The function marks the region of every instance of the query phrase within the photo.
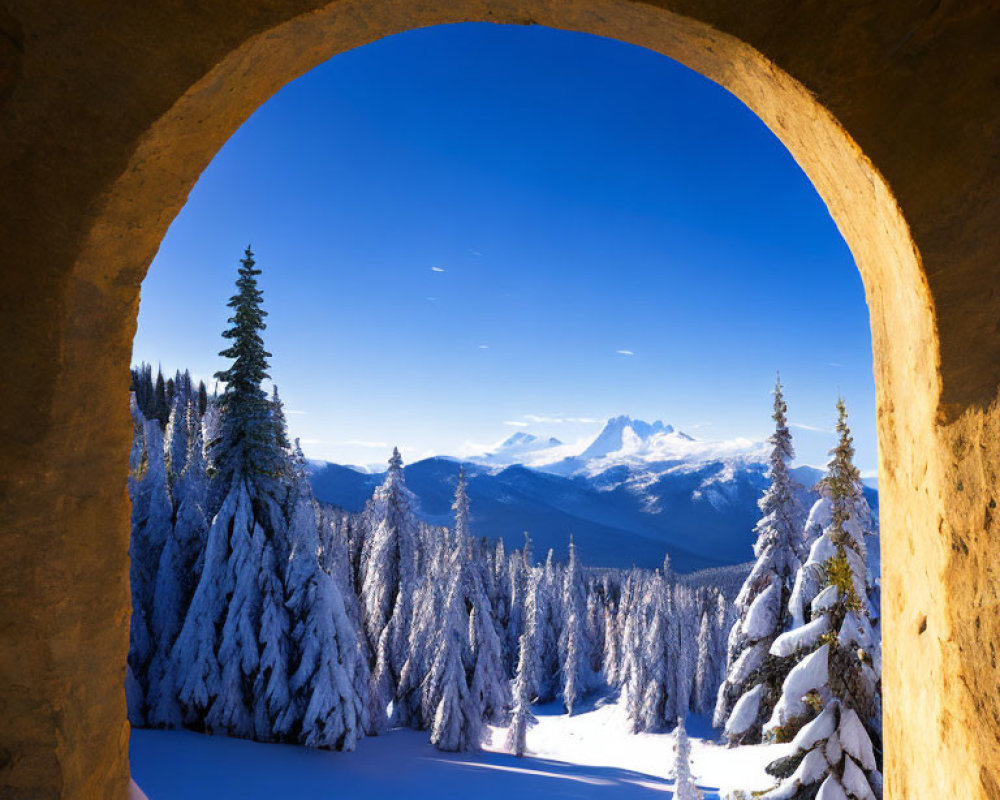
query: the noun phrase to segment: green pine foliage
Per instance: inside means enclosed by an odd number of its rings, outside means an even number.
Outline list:
[[[230,327],[222,335],[233,343],[219,355],[232,361],[230,368],[215,373],[215,377],[226,385],[219,401],[222,419],[218,438],[213,443],[213,460],[220,486],[228,487],[234,477],[277,478],[284,472],[285,461],[277,436],[272,404],[261,384],[269,376],[268,372],[270,353],[265,350],[261,333],[266,327],[264,320],[268,313],[262,309],[263,293],[256,282],[261,270],[256,267],[249,245],[242,260],[236,285],[237,292],[227,304],[234,311],[229,319]]]

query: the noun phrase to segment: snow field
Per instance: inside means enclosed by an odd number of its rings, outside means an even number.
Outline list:
[[[403,798],[410,800],[533,800],[537,798],[571,798],[604,800],[671,800],[673,793],[672,769],[675,739],[673,733],[628,733],[625,710],[616,703],[599,701],[583,704],[581,712],[569,718],[557,703],[532,708],[539,722],[527,732],[528,755],[520,759],[503,751],[506,727],[490,726],[483,752],[443,754],[429,744],[427,732],[396,729],[385,735],[361,740],[355,753],[319,751],[299,746],[266,744],[181,731],[133,730],[131,745],[132,775],[150,800],[284,800],[362,797],[371,800]],[[690,717],[688,723],[692,747],[692,772],[707,800],[714,800],[732,789],[765,789],[775,784],[763,767],[788,752],[789,745],[746,746],[730,749],[708,740],[714,734],[704,717]]]

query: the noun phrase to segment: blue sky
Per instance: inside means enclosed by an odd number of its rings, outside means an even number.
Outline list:
[[[619,413],[669,422],[702,439],[761,438],[769,433],[770,388],[781,370],[801,463],[825,464],[838,391],[848,400],[862,470],[875,470],[874,396],[868,316],[858,269],[821,200],[784,147],[744,105],[716,85],[663,56],[619,42],[536,27],[467,24],[411,31],[338,56],[285,87],[238,130],[205,171],[166,237],[144,284],[133,358],[207,377],[216,369],[237,262],[249,241],[262,268],[273,376],[285,398],[292,435],[301,436],[308,456],[352,463],[382,462],[396,443],[410,460],[429,454],[470,452],[522,429],[574,441],[597,432],[603,419]]]

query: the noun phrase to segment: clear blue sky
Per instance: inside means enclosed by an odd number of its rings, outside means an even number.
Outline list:
[[[256,112],[211,162],[161,246],[144,285],[134,357],[208,377],[216,368],[238,258],[251,242],[262,268],[273,376],[285,398],[291,428],[311,457],[365,464],[383,461],[395,443],[410,460],[432,453],[458,454],[524,429],[571,441],[597,431],[602,418],[621,413],[669,422],[700,438],[764,437],[769,432],[770,392],[778,368],[783,375],[801,463],[825,464],[838,390],[848,401],[863,471],[877,467],[869,320],[859,273],[825,206],[784,147],[747,108],[721,88],[663,56],[615,41],[541,28],[470,24],[411,31],[336,57],[289,85]]]

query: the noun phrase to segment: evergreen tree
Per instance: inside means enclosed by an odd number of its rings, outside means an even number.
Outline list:
[[[291,444],[288,437],[286,415],[285,417],[284,407],[279,395],[278,388],[275,384],[272,388],[272,395],[270,403],[275,442],[281,450],[287,452],[291,450]]]
[[[531,553],[531,543],[529,534],[524,532],[525,544],[519,554],[516,550],[512,555],[509,570],[509,586],[510,594],[508,620],[506,628],[506,651],[509,655],[508,662],[508,674],[516,673],[520,636],[526,629],[526,604],[529,588]]]
[[[518,664],[513,687],[514,707],[506,741],[506,750],[517,756],[523,756],[526,750],[526,730],[536,721],[530,710],[533,693],[530,676],[534,657],[532,653],[533,637],[526,631],[520,638]]]
[[[859,717],[879,752],[880,672],[879,652],[866,598],[866,588],[869,584],[865,554],[864,530],[854,512],[861,480],[853,463],[853,445],[842,400],[838,401],[838,439],[825,481],[832,507],[830,523],[812,545],[808,560],[800,569],[792,599],[793,615],[802,618],[805,624],[776,638],[770,652],[796,666],[790,671],[766,729],[778,741],[789,741],[818,710],[836,702]]]
[[[293,703],[289,683],[291,636],[291,623],[286,603],[284,584],[273,544],[269,541],[264,543],[258,582],[261,606],[258,642],[260,649],[259,669],[255,677],[252,692],[254,700],[253,725],[256,739],[260,741],[284,740],[295,725],[300,709]]]
[[[156,650],[149,668],[149,723],[163,727],[179,727],[183,722],[176,695],[178,678],[170,654],[186,615],[202,571],[208,527],[203,508],[207,487],[200,424],[194,427],[194,435],[189,438],[184,470],[174,487],[174,499],[177,504],[176,519],[159,560],[154,589],[151,631]]]
[[[671,640],[673,634],[668,592],[658,572],[650,583],[645,600],[647,610],[645,614],[649,620],[647,632],[637,643],[641,649],[634,659],[642,662],[641,671],[633,669],[634,681],[629,683],[630,692],[638,694],[631,704],[636,713],[633,719],[634,732],[663,729],[673,720],[678,667],[676,655]]]
[[[594,678],[591,666],[591,652],[592,646],[589,634],[586,615],[587,606],[586,591],[577,557],[575,544],[571,534],[569,546],[569,562],[563,579],[562,606],[565,620],[559,642],[563,703],[571,716],[578,699],[592,689]]]
[[[193,432],[192,427],[190,398],[182,390],[175,392],[166,429],[165,449],[169,462],[168,479],[172,487],[178,480],[186,465],[190,438]]]
[[[260,524],[252,516],[247,518],[247,527],[234,525],[229,534],[230,548],[229,567],[234,577],[234,590],[229,599],[219,644],[218,657],[220,668],[219,692],[205,720],[208,730],[245,738],[253,737],[254,725],[252,688],[258,670],[260,653],[258,641],[261,609],[257,580],[260,570],[266,537]]]
[[[619,681],[625,701],[626,714],[632,723],[634,733],[645,729],[643,708],[647,695],[648,667],[645,610],[645,601],[638,583],[637,575],[632,575],[632,589],[618,611],[622,622],[621,633],[621,661],[619,675]],[[659,641],[656,646],[659,651],[660,645]]]
[[[130,543],[129,547],[132,608],[128,662],[131,673],[128,695],[129,719],[134,726],[146,725],[149,683],[149,669],[156,645],[152,623],[157,569],[163,552],[172,532],[172,506],[167,484],[167,473],[162,435],[158,420],[141,420],[144,441],[142,461],[134,484]]]
[[[207,411],[208,403],[207,389],[204,381],[199,381],[197,396],[197,407],[199,415],[203,417]]]
[[[502,645],[494,623],[492,610],[484,579],[485,559],[476,557],[469,529],[469,504],[463,470],[461,471],[452,508],[455,515],[454,543],[465,563],[465,604],[468,609],[469,654],[468,661],[472,664],[470,690],[481,719],[499,723],[510,700]]]
[[[735,602],[738,616],[730,637],[727,676],[719,690],[714,720],[717,727],[724,727],[729,744],[753,743],[761,741],[761,730],[777,702],[787,669],[783,661],[769,654],[771,643],[792,625],[787,608],[797,572],[804,558],[801,509],[797,501],[788,465],[795,456],[787,421],[787,409],[779,380],[774,391],[773,417],[776,429],[770,438],[769,476],[770,484],[759,502],[762,515],[756,526],[757,538],[754,548],[756,561]],[[748,700],[742,703],[740,717],[732,718],[733,708],[750,692]]]
[[[482,722],[481,711],[470,689],[463,654],[468,652],[468,621],[464,605],[465,561],[461,545],[455,549],[451,564],[449,585],[440,628],[435,647],[435,658],[425,681],[424,697],[435,710],[431,731],[431,743],[441,750],[450,752],[479,749],[482,736]]]
[[[698,713],[703,713],[708,710],[709,706],[714,704],[715,694],[713,680],[714,634],[709,612],[705,610],[702,614],[699,626],[697,644],[697,662],[695,684],[695,703],[694,710]]]
[[[763,796],[764,800],[811,800],[815,798],[842,798],[846,800],[875,800],[882,796],[882,777],[877,765],[876,755],[867,730],[853,709],[847,708],[838,700],[832,700],[819,716],[800,730],[792,743],[793,750],[790,755],[771,764],[767,770],[772,774],[784,778],[780,785]]]
[[[603,669],[604,677],[609,687],[617,687],[619,683],[620,655],[619,643],[621,636],[615,625],[616,616],[611,607],[607,606],[604,610],[604,636]]]
[[[290,615],[294,623],[292,640],[297,658],[297,666],[289,682],[298,711],[295,716],[301,719],[301,741],[311,747],[352,750],[366,727],[367,697],[357,694],[355,678],[358,634],[348,614],[341,590],[332,576],[321,568],[318,513],[299,450],[294,488],[296,494],[295,509],[289,524],[290,557],[285,580]]]
[[[222,491],[229,491],[237,478],[251,478],[261,486],[279,477],[282,472],[282,455],[272,419],[272,407],[261,384],[268,376],[268,360],[271,354],[265,350],[261,333],[266,327],[264,320],[268,313],[262,309],[263,294],[256,283],[261,270],[256,267],[252,252],[248,246],[238,272],[237,292],[227,304],[234,311],[229,320],[231,326],[222,335],[232,343],[218,355],[233,361],[229,368],[215,373],[215,377],[226,385],[219,402],[221,415],[219,437],[212,442],[213,460],[216,471],[215,485]]]
[[[167,423],[170,411],[170,404],[167,397],[166,385],[163,377],[162,370],[158,370],[153,396],[153,416],[159,423],[162,432]]]
[[[405,485],[401,458],[398,449],[394,449],[385,480],[368,503],[364,512],[365,540],[362,557],[364,563],[361,595],[366,631],[374,659],[372,674],[374,700],[384,709],[394,698],[403,668],[408,657],[413,601],[417,590],[419,530],[412,508],[415,501]],[[408,724],[409,720],[398,715],[408,712],[403,706],[394,706],[398,723]]]
[[[691,754],[690,742],[686,731],[684,718],[682,716],[677,718],[675,754],[675,762],[673,773],[675,781],[674,796],[675,800],[701,800],[703,795],[698,789],[691,773],[691,766],[690,762]]]
[[[243,736],[252,736],[259,725],[259,697],[254,696],[262,645],[267,649],[267,634],[262,642],[262,616],[261,573],[267,544],[274,550],[276,564],[284,561],[289,550],[287,520],[282,506],[287,492],[287,458],[276,437],[271,405],[261,383],[267,376],[267,354],[261,337],[265,314],[256,278],[260,273],[248,248],[239,268],[236,294],[230,299],[230,327],[223,334],[232,344],[219,355],[233,360],[230,367],[215,376],[225,382],[225,392],[218,401],[218,424],[211,426],[206,412],[206,429],[213,431],[210,514],[218,506],[208,537],[203,568],[188,614],[171,656],[179,680],[178,693],[186,723]],[[277,580],[271,574],[265,582]]]
[[[232,590],[234,580],[232,568],[228,556],[232,530],[241,531],[241,536],[246,536],[253,514],[251,500],[242,481],[226,496],[209,529],[203,565],[196,589],[179,635],[171,652],[171,669],[177,680],[177,698],[181,706],[184,724],[195,728],[204,727],[205,717],[221,690],[221,674],[218,653],[218,631],[225,617],[228,597]]]
[[[492,579],[488,586],[489,597],[493,613],[493,617],[505,656],[505,667],[507,675],[512,675],[507,659],[506,650],[508,643],[507,634],[510,618],[510,569],[505,550],[503,538],[497,540],[491,564],[492,570]]]

